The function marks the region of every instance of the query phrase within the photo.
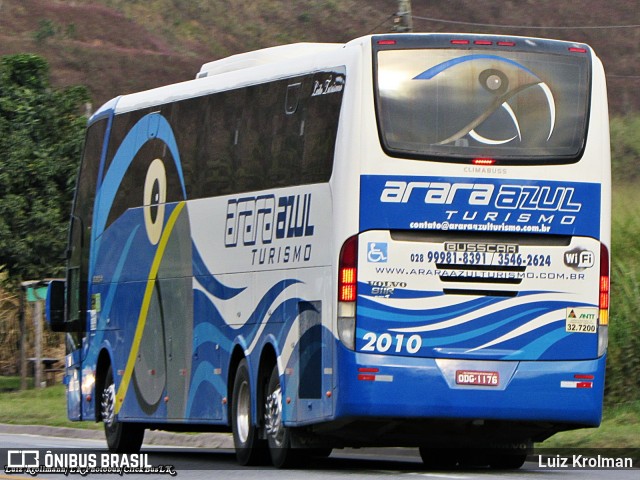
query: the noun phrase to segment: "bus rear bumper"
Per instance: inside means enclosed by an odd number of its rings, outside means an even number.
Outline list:
[[[606,355],[598,359],[578,361],[487,361],[398,357],[350,352],[338,345],[340,361],[335,409],[336,418],[385,418],[498,420],[570,425],[577,427],[599,426],[601,420],[604,385],[604,374]],[[460,384],[481,381],[486,385]]]

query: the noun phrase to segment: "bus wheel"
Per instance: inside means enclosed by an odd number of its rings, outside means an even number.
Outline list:
[[[144,428],[137,424],[121,422],[117,421],[115,417],[116,393],[111,365],[106,373],[104,388],[101,395],[101,414],[105,432],[108,447],[111,452],[122,453],[134,453],[139,452],[144,436]]]
[[[282,392],[277,365],[275,365],[272,371],[265,394],[264,413],[265,429],[271,458],[273,465],[279,468],[286,468],[294,466],[296,453],[291,447],[290,430],[283,425],[282,416]]]
[[[513,449],[497,449],[491,454],[489,464],[492,469],[506,470],[513,469],[518,469],[522,467],[527,458],[527,449],[515,448]]]
[[[453,469],[457,466],[458,460],[458,456],[456,450],[453,448],[436,448],[420,447],[419,452],[424,464],[425,468],[436,470],[448,470]]]
[[[249,379],[249,371],[246,359],[243,359],[239,364],[235,378],[233,390],[231,418],[233,437],[237,461],[241,465],[257,465],[263,463],[266,449],[266,443],[259,439],[251,414],[251,391]]]

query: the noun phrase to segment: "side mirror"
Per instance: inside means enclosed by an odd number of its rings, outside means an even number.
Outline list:
[[[67,331],[67,326],[65,320],[65,280],[52,280],[48,285],[46,301],[46,319],[51,330],[55,332],[63,332]]]

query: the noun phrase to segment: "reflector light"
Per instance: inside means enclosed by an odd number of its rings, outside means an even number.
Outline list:
[[[596,377],[595,376],[590,374],[575,374],[574,377],[575,379],[592,380]]]
[[[358,236],[351,236],[343,245],[340,253],[339,264],[338,289],[338,300],[341,302],[355,302],[357,297],[357,254]]]
[[[379,45],[396,45],[396,40],[392,40],[388,39],[386,40],[380,40],[376,43]]]
[[[493,165],[495,162],[495,160],[490,158],[476,158],[472,160],[472,164],[477,165]]]
[[[586,53],[588,49],[575,47],[570,47],[568,50],[573,53]]]
[[[498,44],[496,45],[501,46],[515,46],[516,44],[515,42],[509,41],[500,41],[496,43]]]
[[[358,380],[365,381],[375,381],[376,378],[375,375],[371,374],[358,374]]]
[[[602,326],[607,326],[609,323],[609,315],[608,310],[600,310],[599,317],[599,324]]]
[[[379,369],[377,368],[365,367],[360,367],[362,368],[358,368],[358,372],[369,373],[375,373],[379,372]]]
[[[466,45],[470,44],[470,41],[465,39],[455,39],[450,41],[450,43],[456,45]]]
[[[560,386],[562,388],[572,388],[585,389],[585,388],[589,389],[593,388],[593,382],[587,381],[561,381]]]
[[[476,45],[492,45],[493,43],[492,41],[486,40],[475,40],[474,43]]]

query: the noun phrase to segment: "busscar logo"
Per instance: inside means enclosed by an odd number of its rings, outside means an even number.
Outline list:
[[[595,255],[592,251],[584,249],[578,248],[573,249],[564,253],[564,261],[565,265],[576,270],[581,271],[594,266],[595,262]]]
[[[519,249],[519,245],[515,244],[483,243],[459,242],[445,242],[444,247],[446,252],[456,252],[479,253],[503,253],[507,254],[518,253]]]

